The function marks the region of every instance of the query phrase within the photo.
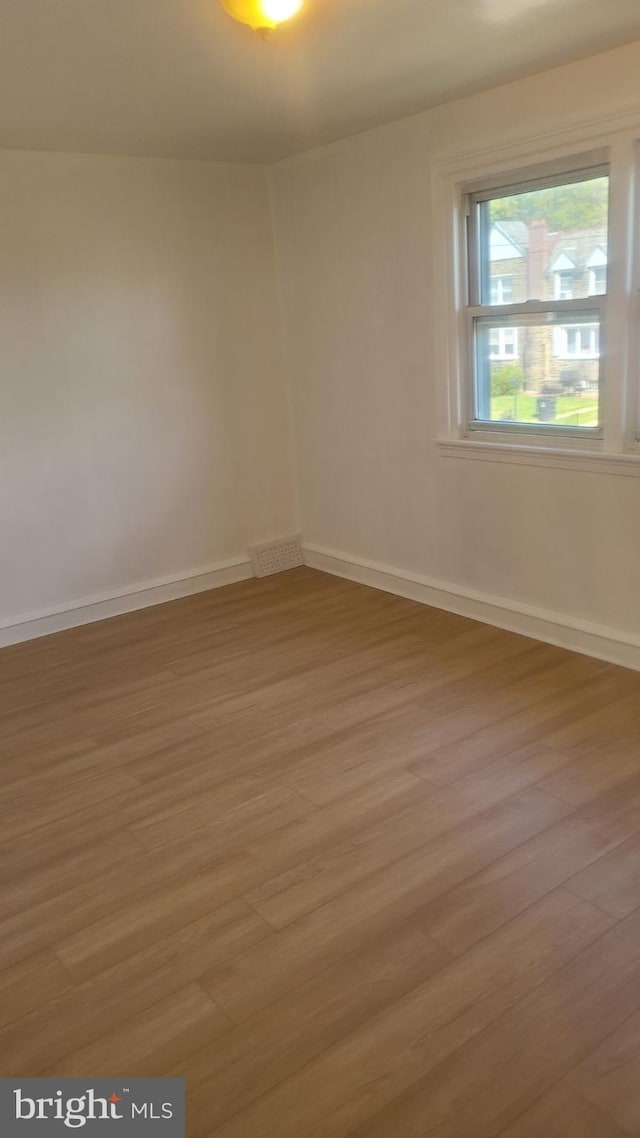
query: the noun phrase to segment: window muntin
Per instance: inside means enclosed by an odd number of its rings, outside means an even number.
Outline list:
[[[600,335],[606,295],[608,248],[608,169],[600,167],[509,187],[483,191],[469,196],[469,323],[473,377],[470,394],[470,427],[477,429],[509,429],[515,426],[530,430],[598,433],[600,425]],[[502,311],[493,318],[492,311],[499,307]]]

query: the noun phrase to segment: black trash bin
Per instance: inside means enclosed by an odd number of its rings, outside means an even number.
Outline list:
[[[556,408],[557,396],[541,396],[537,398],[537,416],[539,421],[544,422],[553,422],[556,418]]]

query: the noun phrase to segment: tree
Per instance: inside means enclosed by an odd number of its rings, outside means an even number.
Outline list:
[[[491,221],[518,220],[528,224],[537,220],[545,220],[552,230],[564,230],[605,227],[607,223],[609,182],[607,178],[603,177],[583,182],[527,192],[504,198],[495,199],[490,203]]]

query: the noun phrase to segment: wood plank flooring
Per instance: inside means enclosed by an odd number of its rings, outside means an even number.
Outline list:
[[[640,675],[302,568],[264,581],[251,581],[0,651],[0,1074],[7,1075],[173,1075],[187,1079],[188,1138],[620,1138],[640,1131]]]

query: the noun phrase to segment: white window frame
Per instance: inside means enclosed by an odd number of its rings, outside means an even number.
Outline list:
[[[530,177],[528,171],[523,171],[518,181],[498,181],[494,184],[475,189],[471,188],[463,195],[466,219],[467,297],[468,357],[470,361],[467,399],[470,412],[467,424],[469,432],[491,432],[531,435],[565,435],[584,440],[602,439],[602,426],[567,426],[562,423],[505,422],[483,417],[482,411],[489,408],[489,400],[485,388],[488,379],[477,349],[479,329],[489,321],[530,326],[549,322],[563,326],[586,322],[599,324],[601,342],[606,342],[606,295],[575,298],[529,300],[501,305],[492,304],[490,295],[489,222],[486,204],[499,198],[604,177],[610,178],[609,163],[602,160],[569,165],[564,171],[547,170]],[[603,361],[599,353],[595,356],[574,356],[599,360],[600,388],[603,380]],[[555,293],[564,291],[560,286],[560,277],[556,275]],[[490,360],[501,358],[490,353]]]
[[[640,476],[638,393],[640,386],[640,273],[635,251],[638,240],[638,155],[640,135],[640,115],[623,115],[618,118],[560,131],[469,155],[452,155],[433,166],[431,179],[434,237],[434,334],[432,352],[439,383],[438,442],[442,456],[582,470]],[[607,343],[600,341],[606,372],[601,392],[602,437],[588,439],[528,430],[525,437],[518,438],[519,425],[513,423],[509,434],[494,430],[494,423],[485,430],[470,430],[470,369],[466,283],[467,279],[465,194],[470,187],[504,185],[522,178],[524,170],[532,178],[554,169],[559,172],[607,162],[610,168],[610,198],[607,311]]]

